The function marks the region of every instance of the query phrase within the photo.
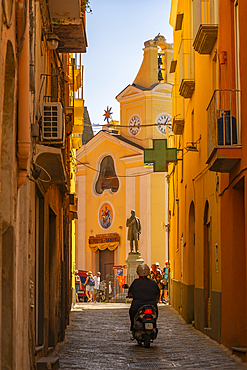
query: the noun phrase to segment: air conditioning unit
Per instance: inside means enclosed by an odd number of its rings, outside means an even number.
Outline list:
[[[64,127],[63,118],[63,108],[61,103],[59,102],[52,102],[48,103],[44,103],[43,105],[42,120],[42,130],[41,134],[43,142],[44,141],[59,141],[63,140],[63,125]]]

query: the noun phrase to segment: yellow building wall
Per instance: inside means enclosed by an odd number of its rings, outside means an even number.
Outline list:
[[[165,262],[167,258],[166,232],[165,232],[161,223],[162,221],[165,222],[165,215],[166,195],[165,197],[166,187],[165,174],[156,173],[151,175],[151,259],[152,263],[159,262],[161,267],[165,266]]]
[[[170,23],[173,27],[174,43],[174,58],[177,62],[175,73],[172,99],[173,119],[184,119],[183,133],[177,133],[175,141],[171,136],[169,142],[170,147],[176,146],[178,150],[178,163],[169,165],[169,210],[171,278],[180,284],[173,285],[174,290],[178,286],[195,287],[197,294],[201,294],[199,303],[199,297],[196,303],[195,310],[202,310],[197,315],[202,315],[200,319],[203,323],[204,317],[202,311],[203,305],[201,297],[204,292],[206,275],[204,266],[205,260],[205,211],[206,201],[209,205],[210,237],[209,242],[210,246],[209,267],[210,292],[221,293],[221,268],[220,253],[221,249],[220,230],[220,199],[219,195],[220,177],[219,173],[209,171],[207,163],[208,156],[207,149],[208,138],[207,123],[207,108],[218,83],[219,62],[217,56],[217,40],[211,54],[201,55],[193,49],[193,32],[192,3],[185,0],[172,0],[170,18]],[[195,81],[194,90],[191,97],[183,97],[181,90],[181,76],[186,80]],[[195,224],[194,222],[195,246],[191,235],[190,210],[194,203]],[[178,14],[183,14],[183,21],[181,30],[174,31]],[[186,55],[181,56],[181,45],[188,40],[192,41],[190,47],[186,47]],[[197,151],[191,151],[186,149],[191,141],[197,145]],[[190,60],[191,74],[186,75],[186,68],[183,70],[184,65],[188,66],[188,60]],[[182,312],[183,303],[176,303],[174,298],[176,308]],[[218,269],[216,262],[216,243],[218,247]],[[187,300],[190,293],[184,288],[184,297],[188,292]],[[174,295],[180,293],[173,291]]]

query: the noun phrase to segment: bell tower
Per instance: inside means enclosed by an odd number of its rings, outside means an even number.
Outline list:
[[[170,64],[173,58],[173,51],[172,44],[168,44],[164,36],[158,34],[155,38],[145,42],[143,52],[144,52],[142,64],[132,84],[127,86],[116,98],[120,104],[120,135],[131,141],[144,147],[150,147],[150,139],[165,138],[171,133],[171,116],[172,112],[171,99],[171,95],[173,79],[173,74],[170,73]],[[161,82],[158,78],[158,72],[161,77]]]

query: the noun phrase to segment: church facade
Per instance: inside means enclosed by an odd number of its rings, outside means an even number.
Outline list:
[[[78,168],[76,192],[78,196],[78,217],[76,237],[76,264],[78,269],[84,270],[101,271],[103,279],[108,274],[113,274],[112,266],[124,265],[130,251],[129,241],[127,241],[127,233],[126,220],[131,214],[131,210],[135,210],[136,214],[140,219],[142,229],[139,242],[141,256],[148,265],[157,261],[163,266],[168,257],[167,236],[163,226],[167,219],[167,185],[165,172],[154,173],[152,165],[144,164],[144,149],[153,147],[152,139],[164,139],[171,135],[171,102],[172,80],[171,76],[167,71],[166,64],[170,62],[173,53],[172,46],[168,44],[163,36],[158,35],[155,39],[145,42],[143,62],[134,82],[118,94],[116,98],[120,104],[120,123],[112,121],[77,151],[77,160]],[[163,82],[158,82],[158,56],[162,59],[162,73]]]

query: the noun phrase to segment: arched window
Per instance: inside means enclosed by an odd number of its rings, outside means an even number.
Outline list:
[[[104,190],[108,189],[112,191],[113,192],[117,192],[119,188],[119,182],[115,169],[113,159],[111,156],[108,156],[104,157],[100,165],[100,170],[97,181],[96,180],[95,189],[96,193],[101,194],[102,194]]]

